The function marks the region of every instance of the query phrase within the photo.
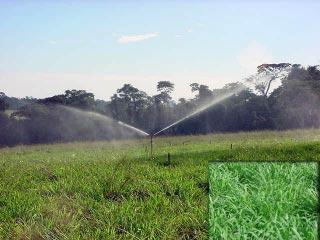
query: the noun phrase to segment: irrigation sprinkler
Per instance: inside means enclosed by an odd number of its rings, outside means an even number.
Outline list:
[[[245,88],[244,86],[240,86],[225,94],[216,98],[204,105],[200,107],[196,110],[190,114],[176,121],[162,129],[155,133],[149,134],[148,134],[144,132],[146,135],[150,135],[150,158],[153,158],[153,137],[154,137],[159,134],[187,120],[194,116],[199,114],[205,111],[209,108],[215,105],[240,92]],[[211,145],[211,140],[210,143]]]

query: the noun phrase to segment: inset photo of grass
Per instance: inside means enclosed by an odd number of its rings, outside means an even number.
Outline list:
[[[317,227],[318,217],[317,209],[318,205],[318,194],[317,190],[318,178],[317,163],[295,163],[283,162],[279,163],[253,162],[249,163],[247,162],[209,163],[209,239],[317,239],[318,231]]]

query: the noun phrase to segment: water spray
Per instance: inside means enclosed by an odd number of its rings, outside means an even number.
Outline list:
[[[96,112],[86,111],[71,107],[68,106],[58,105],[55,107],[61,108],[68,111],[74,113],[72,114],[77,114],[81,116],[83,116],[90,117],[90,118],[102,121],[111,125],[109,126],[113,128],[117,126],[123,127],[122,128],[122,129],[126,129],[131,131],[129,132],[133,132],[136,134],[140,136],[149,136],[149,134],[140,129],[133,126],[120,121],[116,120],[112,118],[101,114]]]
[[[168,129],[194,116],[199,114],[207,109],[230,97],[233,95],[238,93],[242,91],[245,87],[246,86],[241,86],[235,89],[230,92],[216,98],[209,102],[190,114],[171,124],[157,132],[153,134],[155,136]]]
[[[192,117],[201,113],[211,107],[221,102],[234,95],[239,93],[246,88],[244,84],[224,94],[217,97],[203,105],[190,114],[176,121],[157,132],[148,134],[142,130],[125,123],[124,123],[94,112],[86,112],[65,107],[67,109],[87,114],[93,117],[110,122],[114,122],[123,127],[131,130],[141,136],[150,136],[150,158],[153,159],[153,138],[161,133],[182,122]],[[288,69],[291,68],[291,65],[285,64],[279,64],[275,66],[265,64],[260,66],[259,74],[250,78],[246,79],[246,84],[252,83],[256,83],[260,78],[261,72],[267,75],[274,74],[278,77],[283,77],[282,73],[285,68],[285,74],[288,74]],[[279,71],[270,71],[274,68]],[[270,80],[268,87],[268,90],[270,87]],[[265,72],[261,71],[265,68]]]
[[[120,121],[117,121],[118,124],[125,127],[135,131],[140,134],[145,136],[149,136],[149,134],[140,129],[137,128],[127,124]]]
[[[180,123],[190,118],[191,117],[201,113],[210,107],[228,98],[235,94],[236,94],[242,91],[242,90],[246,87],[242,86],[238,88],[237,88],[230,92],[221,96],[216,98],[207,104],[206,104],[190,114],[171,124],[166,127],[155,133],[150,134],[144,133],[147,135],[145,136],[150,136],[150,157],[152,160],[153,156],[153,137]]]

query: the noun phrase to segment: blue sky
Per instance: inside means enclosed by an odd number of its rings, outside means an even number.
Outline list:
[[[227,1],[152,1],[10,1],[0,0],[0,91],[4,91],[8,95],[21,97],[25,96],[44,97],[60,93],[69,88],[84,89],[93,92],[99,99],[108,99],[123,83],[130,83],[150,94],[155,94],[156,81],[167,80],[174,82],[176,86],[174,97],[193,97],[188,84],[195,82],[206,84],[212,87],[220,87],[229,82],[238,81],[247,75],[254,72],[257,65],[267,62],[291,62],[312,65],[320,64],[320,30],[320,1]]]

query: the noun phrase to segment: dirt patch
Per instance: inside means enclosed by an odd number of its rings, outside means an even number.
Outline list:
[[[150,197],[150,193],[147,190],[143,189],[137,189],[133,191],[133,196],[138,199],[140,200],[144,200]]]
[[[207,182],[198,182],[197,184],[198,188],[199,188],[205,192],[205,193],[209,193],[209,183]]]
[[[119,193],[114,191],[110,191],[104,194],[105,199],[106,199],[113,202],[121,202],[123,199],[122,195]]]

